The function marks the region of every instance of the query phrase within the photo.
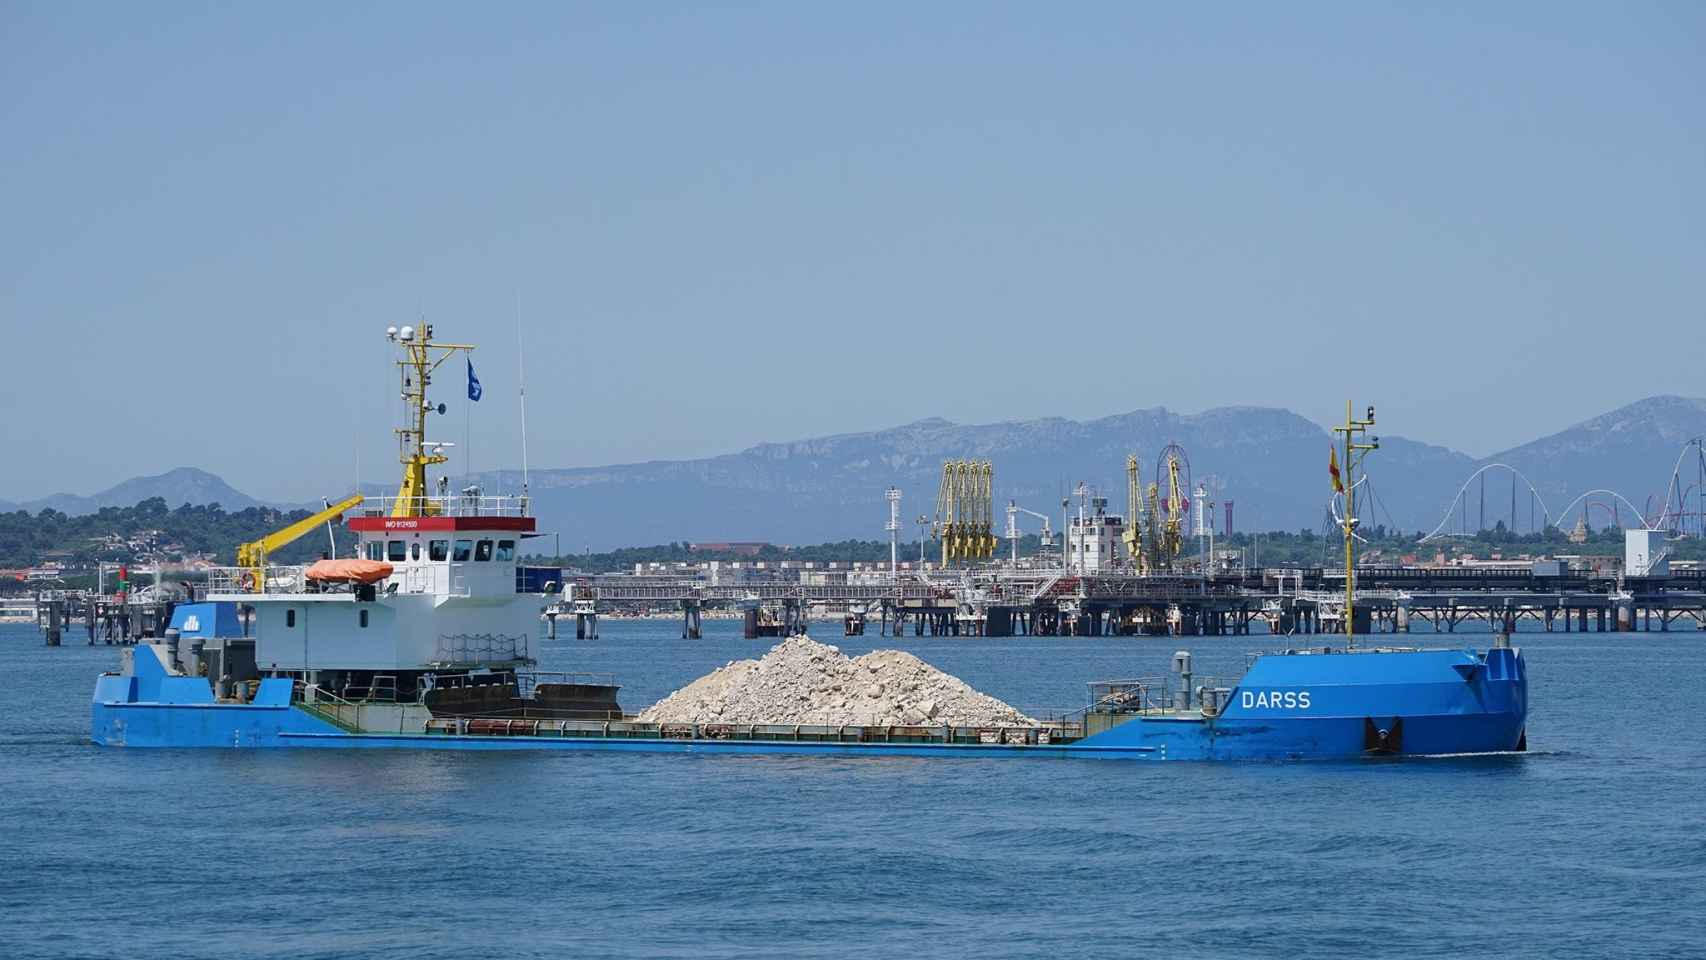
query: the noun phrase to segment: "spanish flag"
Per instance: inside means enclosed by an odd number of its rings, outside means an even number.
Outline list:
[[[1339,466],[1336,457],[1336,448],[1330,447],[1330,454],[1329,471],[1331,478],[1333,487],[1336,493],[1343,494],[1344,490]]]

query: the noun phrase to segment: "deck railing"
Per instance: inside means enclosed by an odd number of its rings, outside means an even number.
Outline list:
[[[341,697],[327,689],[297,681],[293,691],[297,705],[309,712],[349,733],[362,733],[362,704]]]
[[[363,504],[359,515],[369,517],[390,516],[397,513],[399,504],[406,508],[402,513],[407,516],[494,517],[529,517],[530,498],[522,496],[489,496],[477,494],[458,495],[426,496],[410,498],[386,497],[369,497]]]
[[[212,567],[207,569],[206,592],[218,594],[247,593],[274,594],[298,594],[306,592],[305,565],[283,565],[262,567],[258,578],[254,569],[245,567]]]
[[[528,635],[480,634],[439,635],[434,664],[439,668],[505,664],[531,663]]]
[[[1142,678],[1089,682],[1089,712],[1126,713],[1148,714],[1175,711],[1184,706],[1181,696],[1185,691],[1181,676],[1171,674]],[[1210,708],[1204,712],[1217,713],[1225,706],[1222,696],[1236,686],[1236,680],[1221,677],[1192,674],[1188,709]]]

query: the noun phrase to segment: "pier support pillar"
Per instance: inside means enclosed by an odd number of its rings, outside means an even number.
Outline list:
[[[61,646],[62,634],[62,601],[49,601],[45,639],[46,646]]]
[[[1352,608],[1352,633],[1358,635],[1367,635],[1372,633],[1372,611],[1367,605]]]

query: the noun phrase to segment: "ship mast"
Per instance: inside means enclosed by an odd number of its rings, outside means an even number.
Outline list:
[[[1351,402],[1347,400],[1346,420],[1343,426],[1334,427],[1332,431],[1343,434],[1345,475],[1343,480],[1345,504],[1341,525],[1344,537],[1345,559],[1345,590],[1344,627],[1348,648],[1355,648],[1354,623],[1354,554],[1355,532],[1358,522],[1355,513],[1355,467],[1368,452],[1379,448],[1378,437],[1372,437],[1366,444],[1355,440],[1375,423],[1374,406],[1367,406],[1366,419],[1361,420],[1353,419]]]
[[[426,394],[433,372],[454,354],[473,350],[473,345],[436,343],[432,341],[432,325],[423,323],[420,327],[387,328],[387,338],[403,347],[403,357],[397,361],[401,382],[401,395],[404,405],[404,424],[395,430],[398,436],[403,477],[390,515],[394,517],[415,517],[435,515],[442,511],[442,506],[429,498],[426,473],[428,466],[447,462],[447,457],[441,452],[442,444],[435,444],[429,453],[425,425],[429,412],[445,413],[444,404],[433,407]]]

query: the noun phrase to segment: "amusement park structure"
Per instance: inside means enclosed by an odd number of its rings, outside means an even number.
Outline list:
[[[1157,463],[1155,480],[1151,486],[1151,498],[1159,490],[1166,492],[1161,502],[1160,518],[1161,526],[1158,538],[1157,556],[1159,569],[1170,569],[1177,561],[1184,543],[1184,524],[1191,508],[1188,492],[1191,488],[1190,462],[1183,448],[1175,442],[1163,449]]]
[[[1619,491],[1601,486],[1580,492],[1560,510],[1553,512],[1536,484],[1517,467],[1501,462],[1482,464],[1467,477],[1454,494],[1437,524],[1420,538],[1421,543],[1461,536],[1473,536],[1477,531],[1494,529],[1489,520],[1504,524],[1507,530],[1539,533],[1554,526],[1571,529],[1570,537],[1580,542],[1598,524],[1620,529],[1661,532],[1668,539],[1706,536],[1706,437],[1694,437],[1685,442],[1662,493],[1646,496],[1644,509]],[[1499,493],[1494,493],[1490,518],[1488,478],[1506,474],[1510,483],[1508,509],[1498,507]],[[1526,516],[1519,505],[1527,500]]]

